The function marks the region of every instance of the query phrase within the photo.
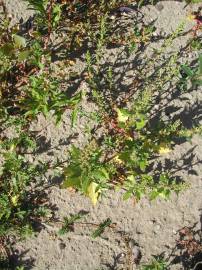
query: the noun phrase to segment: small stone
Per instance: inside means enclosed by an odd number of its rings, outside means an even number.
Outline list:
[[[161,3],[157,3],[159,4],[155,4],[157,5],[155,6],[158,11],[162,11],[164,8],[163,4]]]
[[[61,250],[65,249],[66,245],[62,242],[59,243],[59,247]]]
[[[138,246],[134,246],[132,249],[132,254],[134,263],[139,264],[139,262],[142,256],[141,253],[140,248]]]
[[[126,255],[125,253],[121,253],[119,254],[118,254],[116,258],[116,262],[119,264],[123,264],[125,259]]]
[[[134,263],[139,264],[139,262],[141,258],[142,257],[141,252],[139,247],[135,241],[136,240],[131,239],[129,243],[129,246],[131,250],[132,254],[132,259]]]

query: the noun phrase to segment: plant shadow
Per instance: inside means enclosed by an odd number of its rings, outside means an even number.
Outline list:
[[[181,264],[184,270],[198,270],[202,269],[202,229],[201,216],[200,218],[200,223],[196,223],[192,226],[186,227],[184,227],[178,231],[178,238],[176,242],[176,246],[173,249],[169,257],[170,262],[169,266],[173,266],[176,264]]]

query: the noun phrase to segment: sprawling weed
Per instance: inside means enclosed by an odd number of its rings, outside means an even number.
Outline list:
[[[33,141],[25,134],[21,134],[20,136],[9,140],[2,140],[0,146],[1,157],[0,186],[0,204],[1,208],[0,217],[0,237],[18,233],[22,236],[26,236],[32,232],[32,226],[36,219],[41,219],[43,215],[45,215],[46,209],[42,210],[43,206],[40,207],[39,203],[40,199],[36,197],[37,192],[33,190],[33,184],[36,180],[36,178],[40,176],[44,168],[35,166],[28,162],[23,155],[23,153],[27,149],[31,149],[36,146]]]

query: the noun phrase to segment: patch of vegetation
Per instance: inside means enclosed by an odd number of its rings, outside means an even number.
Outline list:
[[[43,202],[46,199],[36,195],[40,192],[38,188],[42,183],[41,178],[37,185],[36,179],[40,177],[46,167],[41,165],[41,168],[32,164],[23,156],[23,152],[34,147],[34,143],[31,138],[28,137],[26,133],[21,133],[19,137],[14,138],[10,140],[6,139],[1,141],[0,146],[1,159],[0,183],[0,207],[1,211],[0,216],[0,237],[15,234],[17,233],[23,237],[31,234],[33,230],[33,225],[45,217],[48,212]]]
[[[156,257],[152,262],[148,264],[143,266],[141,269],[142,270],[166,270],[167,268],[167,263],[160,257]]]
[[[198,65],[188,63],[180,64],[180,51],[170,55],[167,51],[175,39],[183,33],[184,22],[172,34],[165,38],[160,49],[153,49],[151,58],[141,60],[141,54],[155,37],[155,25],[141,22],[131,22],[129,32],[117,26],[122,15],[138,12],[140,7],[148,3],[154,4],[158,1],[138,1],[134,4],[129,0],[121,1],[109,0],[92,1],[40,0],[25,0],[34,13],[27,30],[22,24],[12,25],[5,6],[0,1],[2,10],[0,25],[0,151],[0,240],[12,235],[23,237],[30,235],[37,226],[49,217],[50,212],[47,208],[48,203],[43,192],[45,173],[58,169],[63,180],[61,188],[72,188],[79,191],[89,197],[94,205],[109,189],[124,190],[123,200],[133,197],[138,201],[145,195],[151,200],[159,196],[168,199],[172,191],[178,193],[188,185],[179,180],[169,169],[156,170],[153,166],[155,162],[171,152],[179,138],[188,138],[197,133],[201,134],[201,128],[199,124],[188,130],[180,121],[171,119],[167,122],[160,118],[154,123],[156,113],[155,106],[168,89],[168,84],[172,81],[182,93],[190,88],[195,89],[202,84],[202,57],[200,53]],[[71,146],[67,160],[52,160],[44,164],[36,156],[36,133],[30,131],[31,126],[42,113],[46,118],[54,116],[55,123],[60,124],[66,110],[70,110],[71,128],[77,127],[77,119],[83,115],[94,121],[94,127],[83,134],[87,139],[87,144],[82,147]],[[129,59],[134,53],[141,64],[135,70],[132,85],[123,96],[121,85],[117,86],[116,72],[113,65],[108,63],[105,67],[106,49],[111,46],[124,47],[125,58]],[[74,64],[74,54],[82,49],[85,56],[85,70],[75,76],[65,67]],[[64,219],[59,235],[73,230],[75,224],[84,216],[80,213]],[[85,81],[88,88],[84,95],[83,89],[64,88],[64,80],[67,76],[70,86],[75,77]],[[107,227],[112,227],[111,220],[107,219],[97,226],[91,237],[95,238],[101,235]],[[90,114],[82,108],[81,103],[84,96],[86,100],[94,103],[96,110]],[[164,261],[156,260],[142,269],[165,269]],[[62,57],[57,55],[55,40],[60,35],[63,53]],[[200,43],[195,35],[189,47],[200,51]],[[59,72],[55,72],[53,67],[56,56],[62,62]]]

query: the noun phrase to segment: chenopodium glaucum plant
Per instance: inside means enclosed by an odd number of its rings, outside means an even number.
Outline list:
[[[24,133],[20,133],[22,134],[18,137],[1,141],[0,142],[1,159],[0,178],[0,236],[7,236],[13,234],[15,235],[26,236],[32,232],[34,217],[39,221],[46,212],[42,205],[37,205],[37,200],[36,193],[33,192],[33,184],[36,184],[36,180],[42,173],[43,168],[39,169],[39,167],[28,162],[24,156],[18,152],[21,147],[25,149],[35,148],[35,142]]]
[[[108,183],[110,179],[110,172],[111,168],[101,160],[102,158],[102,150],[97,147],[94,141],[88,145],[84,150],[80,150],[80,149],[73,146],[70,152],[70,163],[64,170],[64,174],[65,178],[62,187],[65,188],[72,187],[75,189],[79,190],[86,195],[91,199],[93,204],[95,205],[101,192],[108,187]]]
[[[175,123],[169,126],[164,127],[160,127],[156,130],[147,130],[148,121],[146,116],[133,110],[123,109],[116,109],[117,114],[116,120],[113,124],[113,128],[116,132],[113,135],[115,142],[114,149],[105,150],[104,145],[99,145],[95,143],[86,146],[83,150],[73,147],[70,156],[70,164],[64,170],[65,179],[62,188],[72,187],[81,191],[89,197],[95,205],[98,198],[107,189],[114,188],[121,188],[125,190],[123,198],[127,199],[134,195],[137,201],[144,195],[148,195],[151,200],[159,196],[165,198],[169,197],[171,191],[179,192],[184,187],[184,183],[178,184],[166,171],[156,175],[153,171],[149,171],[149,167],[151,159],[159,155],[165,154],[171,151],[171,138],[178,135],[179,131],[179,123]]]
[[[48,74],[43,74],[36,76],[31,76],[29,83],[24,89],[24,94],[20,102],[20,107],[24,112],[26,117],[36,118],[37,114],[41,112],[46,118],[49,112],[53,111],[57,124],[60,120],[62,115],[66,108],[72,108],[80,102],[81,98],[81,93],[76,95],[71,98],[68,98],[63,91],[60,90],[60,86],[58,80],[54,78],[47,79]]]

